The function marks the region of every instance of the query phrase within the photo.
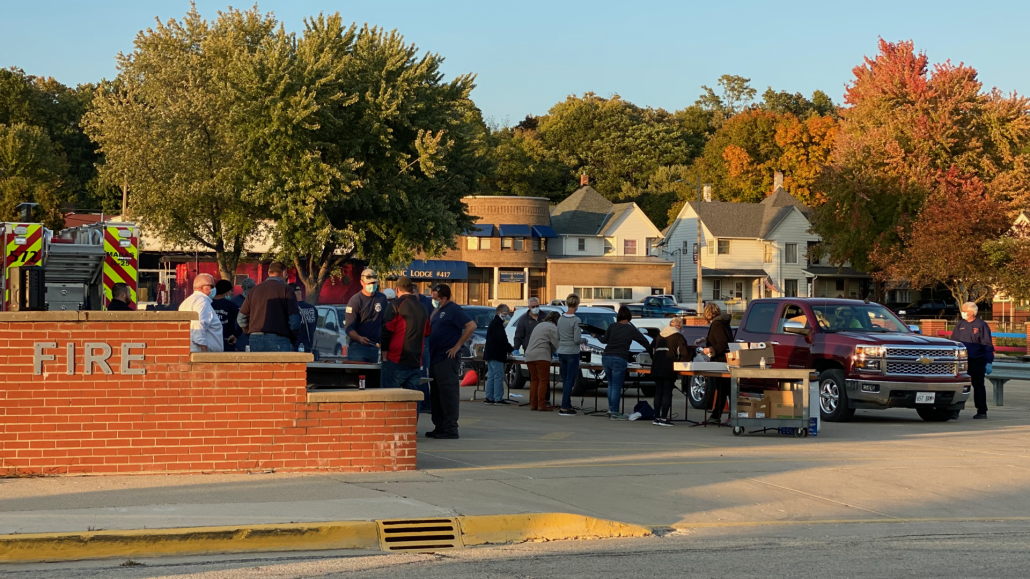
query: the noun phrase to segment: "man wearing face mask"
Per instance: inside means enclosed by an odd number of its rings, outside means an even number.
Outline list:
[[[362,290],[351,298],[347,304],[345,318],[346,332],[350,340],[348,355],[348,360],[374,363],[379,362],[381,330],[384,312],[387,304],[386,296],[378,290],[378,276],[372,269],[366,268],[361,273]]]
[[[177,311],[181,312],[192,311],[198,312],[199,318],[190,322],[190,352],[223,352],[223,336],[222,324],[211,305],[215,287],[214,277],[208,274],[198,274],[193,283],[194,292],[181,303]]]
[[[515,351],[524,350],[533,331],[540,322],[541,318],[540,313],[540,304],[538,298],[532,296],[528,301],[529,310],[526,315],[522,316],[519,320],[516,327],[513,346]]]
[[[488,367],[486,382],[486,405],[505,405],[509,403],[504,396],[504,368],[508,356],[514,350],[508,339],[504,328],[510,319],[510,308],[504,304],[500,304],[495,311],[496,315],[489,324],[487,332],[483,358]]]
[[[973,419],[987,419],[987,402],[985,384],[985,376],[992,373],[992,365],[994,358],[994,349],[990,327],[982,320],[977,317],[978,307],[975,303],[967,302],[961,306],[962,319],[958,322],[951,336],[952,340],[960,342],[966,347],[968,359],[968,370],[974,395],[974,401],[977,412]],[[958,418],[957,410],[953,417]]]

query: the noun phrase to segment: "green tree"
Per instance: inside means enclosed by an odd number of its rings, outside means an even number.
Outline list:
[[[547,197],[557,201],[579,181],[570,168],[556,159],[554,154],[544,146],[534,129],[526,128],[509,128],[505,127],[491,133],[489,158],[493,164],[484,184],[484,193],[490,194]],[[537,124],[533,118],[532,127]]]
[[[309,20],[298,44],[298,67],[313,102],[310,126],[298,132],[290,144],[311,159],[310,167],[297,166],[291,147],[283,147],[283,156],[277,158],[277,187],[266,192],[263,203],[269,207],[276,224],[273,237],[278,254],[296,264],[300,277],[314,300],[345,259],[355,256],[385,270],[404,265],[417,255],[436,256],[455,246],[456,237],[471,227],[473,221],[460,198],[477,192],[490,164],[487,157],[488,131],[469,95],[474,87],[472,75],[461,75],[446,83],[440,71],[442,56],[428,53],[422,55],[398,33],[375,28],[344,27],[339,14]]]
[[[742,112],[750,105],[757,93],[756,89],[750,86],[751,79],[736,75],[725,74],[718,79],[718,85],[721,89],[721,95],[717,95],[713,89],[705,85],[701,87],[704,91],[695,104],[706,110],[712,111],[719,114],[725,119]]]
[[[63,158],[55,149],[45,131],[39,127],[19,123],[12,126],[0,124],[0,221],[16,221],[20,219],[16,206],[23,202],[32,202],[40,204],[33,216],[51,229],[60,229],[64,223],[60,210],[67,190],[63,181],[68,169]]]
[[[790,114],[803,120],[813,116],[836,116],[836,108],[829,96],[818,90],[813,93],[811,101],[798,92],[792,94],[785,91],[776,92],[770,86],[763,94],[763,99],[759,106],[763,109],[771,112],[783,114]]]
[[[171,20],[137,35],[132,53],[118,56],[119,77],[99,88],[85,122],[87,134],[98,144],[105,158],[100,172],[109,183],[129,182],[130,215],[167,242],[187,248],[202,248],[214,252],[222,278],[231,279],[247,245],[257,234],[263,213],[260,203],[271,191],[270,158],[281,152],[282,135],[311,116],[311,97],[291,77],[296,46],[293,36],[285,33],[270,15],[261,15],[256,8],[247,11],[229,10],[212,22],[203,20],[194,6],[182,21]]]

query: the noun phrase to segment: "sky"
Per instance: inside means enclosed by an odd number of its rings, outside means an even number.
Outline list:
[[[839,103],[854,66],[876,53],[878,37],[893,41],[910,40],[933,61],[965,62],[978,70],[985,87],[1030,94],[1030,34],[1024,33],[1030,13],[1030,1],[921,1],[807,2],[711,1],[523,1],[371,0],[263,0],[257,4],[262,11],[273,12],[289,31],[302,31],[305,16],[339,11],[345,20],[396,29],[422,50],[445,56],[444,71],[449,77],[471,72],[478,76],[473,97],[488,121],[502,126],[516,123],[529,114],[540,115],[569,95],[592,92],[605,97],[617,94],[634,104],[676,110],[694,103],[705,84],[714,87],[722,73],[747,76],[760,95],[766,87],[808,94],[821,89]],[[116,76],[115,54],[132,50],[135,36],[159,19],[181,18],[191,6],[187,0],[94,0],[90,1],[0,0],[0,67],[18,66],[31,75],[50,76],[69,86]],[[232,4],[222,1],[197,0],[197,8],[209,20]],[[235,7],[250,8],[250,0]]]

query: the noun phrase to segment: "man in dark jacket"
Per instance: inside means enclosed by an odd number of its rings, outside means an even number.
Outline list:
[[[529,299],[528,303],[529,311],[523,316],[519,320],[516,327],[513,346],[516,351],[521,349],[524,351],[534,330],[541,320],[539,302],[537,298],[534,297]]]
[[[425,338],[430,335],[429,313],[413,292],[413,284],[408,276],[403,276],[398,279],[396,287],[397,297],[389,302],[386,307],[381,332],[383,358],[382,365],[381,386],[385,388],[405,388],[418,391],[420,379]]]
[[[107,307],[107,311],[133,311],[128,304],[131,299],[131,290],[128,284],[119,282],[114,284],[112,288],[112,297]]]
[[[994,352],[991,331],[987,323],[977,317],[978,307],[975,303],[969,302],[964,304],[961,309],[962,318],[957,324],[951,336],[952,340],[960,342],[966,347],[968,359],[968,370],[974,395],[974,401],[977,412],[973,419],[987,419],[987,410],[985,376],[991,374],[993,369]],[[953,416],[957,418],[958,412]]]
[[[252,290],[241,307],[237,320],[249,337],[252,352],[290,352],[300,324],[299,308],[294,294],[287,285],[286,279],[287,271],[285,264],[277,261],[269,265],[267,279]]]
[[[293,345],[294,351],[301,351],[313,353],[316,361],[319,359],[318,353],[313,347],[318,314],[317,308],[303,300],[303,294],[300,285],[296,284],[289,284],[291,291],[293,291],[298,305],[300,317],[300,325]]]
[[[215,287],[215,296],[211,303],[212,308],[222,324],[223,338],[223,348],[226,353],[234,351],[237,340],[243,331],[238,324],[239,307],[232,301],[233,285],[229,280],[218,280]]]
[[[505,405],[509,403],[504,397],[504,370],[508,355],[514,350],[507,338],[505,326],[510,317],[510,308],[504,304],[500,304],[495,311],[495,316],[491,321],[488,327],[483,357],[488,367],[486,382],[486,405]]]

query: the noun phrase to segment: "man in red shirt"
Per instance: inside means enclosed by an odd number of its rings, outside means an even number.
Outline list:
[[[398,279],[396,290],[398,297],[389,301],[385,310],[381,332],[383,354],[381,386],[385,388],[404,388],[418,390],[421,373],[423,345],[426,336],[430,335],[429,313],[413,290],[413,285],[409,277],[403,276]]]

